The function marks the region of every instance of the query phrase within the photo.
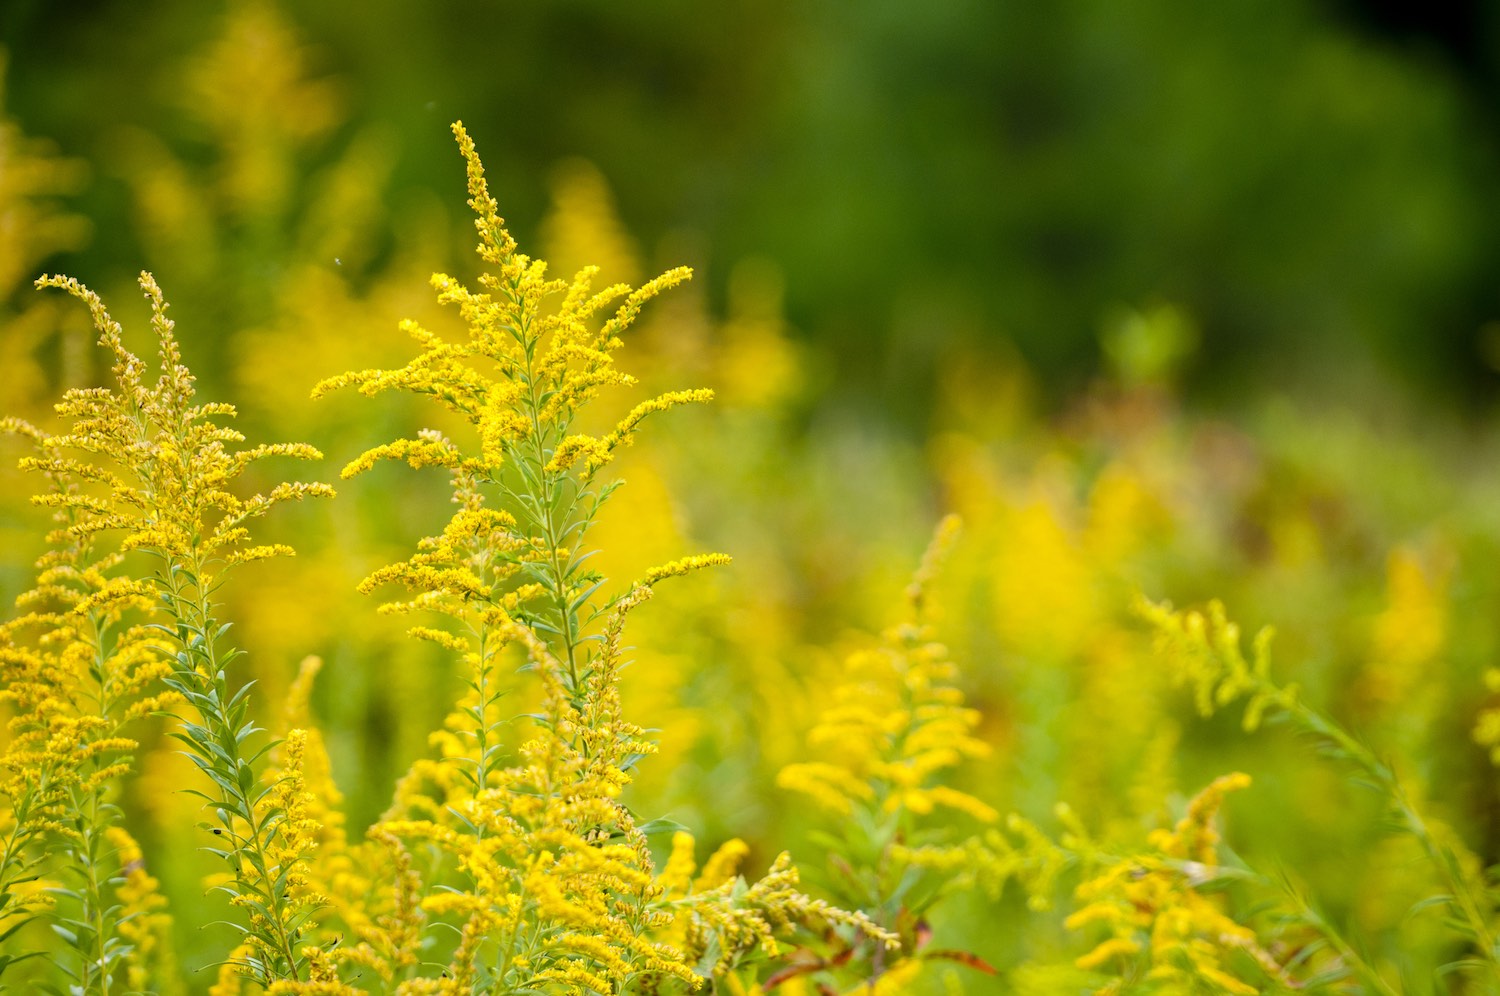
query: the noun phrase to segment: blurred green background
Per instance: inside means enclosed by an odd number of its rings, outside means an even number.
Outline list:
[[[310,77],[327,83],[327,120],[305,130],[294,160],[309,170],[332,161],[357,135],[378,134],[389,178],[374,192],[393,217],[452,188],[457,169],[445,125],[462,116],[486,149],[502,206],[525,245],[536,231],[552,166],[569,155],[589,158],[613,186],[623,220],[655,260],[771,258],[786,274],[786,310],[796,335],[827,353],[837,402],[917,428],[932,408],[933,372],[945,354],[1017,350],[1052,398],[1064,397],[1101,367],[1098,333],[1116,308],[1168,301],[1189,316],[1200,340],[1186,384],[1211,399],[1270,387],[1347,394],[1358,404],[1392,380],[1427,403],[1483,411],[1492,403],[1500,354],[1496,114],[1494,4],[1443,4],[1424,14],[1372,3],[1065,0],[1047,5],[955,0],[926,3],[746,2],[401,3],[286,4]],[[92,164],[92,178],[74,202],[99,235],[56,263],[87,278],[152,263],[167,290],[184,282],[134,240],[122,134],[142,128],[191,161],[215,141],[214,127],[185,77],[225,18],[223,3],[9,1],[0,15],[0,41],[10,50],[8,109],[25,130]],[[174,296],[181,312],[208,311],[232,329],[265,319],[254,296],[200,303]],[[397,231],[366,231],[364,252],[390,253]],[[725,299],[729,266],[707,269],[715,300]],[[237,98],[252,104],[266,95],[248,79]],[[266,106],[264,114],[296,118],[306,107]]]

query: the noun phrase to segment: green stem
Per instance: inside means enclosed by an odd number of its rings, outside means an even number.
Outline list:
[[[98,833],[101,826],[102,786],[93,786],[87,794],[88,809],[86,849],[88,870],[86,900],[93,907],[100,980],[100,996],[109,996],[109,970],[106,964],[106,943],[113,930],[113,925],[109,920],[97,868]],[[112,715],[115,704],[107,669],[107,654],[105,643],[109,626],[107,621],[92,611],[89,616],[93,629],[94,667],[98,693],[96,703],[100,717],[108,720]],[[91,759],[95,773],[101,766],[97,756]]]
[[[16,899],[15,887],[21,882],[32,864],[25,860],[25,849],[36,835],[36,831],[25,829],[30,816],[28,800],[24,797],[19,799],[11,814],[13,822],[5,837],[3,848],[0,852],[0,893],[9,897],[3,911],[7,919],[18,915],[12,904]],[[37,914],[19,913],[23,923],[36,919]],[[5,966],[0,968],[0,979],[4,976]],[[6,988],[0,980],[0,992]]]
[[[109,996],[111,975],[107,946],[115,927],[112,904],[107,901],[99,867],[101,842],[100,829],[108,822],[103,815],[105,786],[90,784],[104,766],[100,757],[95,753],[87,760],[87,769],[80,781],[69,787],[71,810],[76,816],[80,845],[73,850],[74,872],[82,878],[80,919],[89,924],[92,934],[92,951],[79,950],[82,962],[78,981],[84,993]],[[107,723],[112,720],[116,705],[107,668],[108,652],[106,647],[109,621],[96,611],[87,615],[91,651],[90,675],[94,683],[94,715]]]
[[[219,817],[231,841],[236,844],[237,887],[253,891],[266,901],[268,915],[265,936],[279,965],[262,967],[261,982],[268,985],[285,972],[285,977],[295,981],[301,979],[294,947],[297,932],[289,928],[286,889],[277,887],[271,874],[272,864],[266,852],[268,828],[257,812],[251,788],[243,785],[238,773],[248,764],[240,750],[240,735],[226,709],[232,697],[219,661],[215,635],[218,629],[208,591],[201,580],[204,565],[198,557],[191,566],[192,583],[182,583],[182,571],[170,571],[167,590],[180,626],[178,640],[187,657],[174,662],[175,677],[198,693],[193,705],[224,758],[218,758],[205,747],[194,746],[201,758],[218,769],[228,765],[225,782],[217,782],[222,800],[244,817],[248,832],[241,838],[233,832],[232,817]],[[259,883],[245,880],[241,860],[248,862],[259,878]],[[193,664],[194,652],[201,656],[206,675],[200,673]]]
[[[15,884],[15,879],[18,873],[16,868],[17,858],[25,842],[21,839],[24,816],[19,808],[11,814],[14,822],[6,836],[3,848],[0,852],[0,892],[9,892]]]
[[[1338,955],[1340,960],[1352,969],[1371,990],[1379,996],[1401,996],[1318,911],[1314,909],[1306,897],[1289,882],[1284,881],[1281,886],[1282,892],[1295,904],[1299,916],[1313,926]]]
[[[549,553],[547,564],[551,569],[551,578],[558,616],[558,626],[565,652],[564,657],[570,681],[570,692],[576,695],[580,685],[576,658],[577,636],[575,631],[573,615],[569,609],[570,592],[566,583],[567,573],[558,549],[559,533],[552,506],[555,492],[552,478],[546,469],[547,460],[540,420],[539,404],[528,368],[529,406],[532,423],[537,473],[542,489],[543,514],[541,521]]]
[[[569,606],[570,593],[567,584],[567,570],[559,553],[560,529],[554,520],[553,501],[555,495],[553,478],[546,469],[548,461],[540,413],[541,402],[537,394],[535,371],[535,352],[537,344],[530,340],[530,316],[522,313],[520,335],[525,344],[527,397],[527,414],[531,423],[536,476],[541,488],[541,512],[537,518],[549,551],[547,564],[551,569],[551,579],[558,617],[558,627],[564,650],[563,660],[567,668],[570,693],[577,696],[580,684],[577,665],[578,636]],[[512,300],[518,308],[523,306],[513,289]]]
[[[91,987],[89,977],[92,973],[87,968],[81,981],[85,992],[97,992],[102,996],[109,996],[110,971],[107,962],[107,942],[112,933],[112,926],[106,914],[102,885],[98,873],[98,792],[89,792],[88,797],[87,827],[82,850],[85,884],[84,900],[85,916],[90,920],[94,938],[94,959],[88,966],[98,968],[98,989]]]
[[[478,644],[477,705],[476,739],[479,750],[475,773],[475,793],[476,797],[486,789],[491,771],[490,762],[490,727],[488,718],[492,702],[491,685],[491,664],[488,644],[489,626],[481,621],[476,635]],[[482,841],[484,829],[482,822],[476,825],[476,837]]]
[[[1458,855],[1436,838],[1426,820],[1410,799],[1396,773],[1362,744],[1334,722],[1299,701],[1284,707],[1291,718],[1305,729],[1330,742],[1373,780],[1393,807],[1407,831],[1416,839],[1441,878],[1457,910],[1492,971],[1500,971],[1500,957],[1496,950],[1496,939],[1471,882],[1462,874]],[[1260,684],[1280,696],[1282,690],[1267,679]]]

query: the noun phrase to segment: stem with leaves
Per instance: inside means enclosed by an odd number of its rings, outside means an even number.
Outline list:
[[[254,766],[275,746],[269,741],[251,750],[250,739],[262,731],[248,716],[250,681],[231,694],[225,667],[243,651],[220,649],[219,643],[230,625],[217,623],[212,602],[213,583],[203,581],[205,564],[169,563],[166,571],[152,577],[174,625],[158,627],[174,642],[173,673],[164,681],[196,711],[199,722],[185,721],[173,736],[188,747],[184,753],[216,785],[217,794],[185,790],[204,799],[215,820],[204,826],[230,846],[207,849],[228,862],[233,879],[220,887],[234,904],[249,911],[249,925],[243,928],[250,952],[243,967],[252,979],[266,986],[278,979],[299,980],[305,963],[297,948],[312,908],[292,895],[291,869],[270,856],[286,814],[265,804],[274,786],[259,785]]]
[[[1399,827],[1417,841],[1446,891],[1429,902],[1448,906],[1454,915],[1448,922],[1471,942],[1479,958],[1467,961],[1466,967],[1480,968],[1500,986],[1500,953],[1492,920],[1496,908],[1482,871],[1463,845],[1421,811],[1393,767],[1339,724],[1298,699],[1295,686],[1284,686],[1271,679],[1269,646],[1274,631],[1264,627],[1255,637],[1249,662],[1241,651],[1239,626],[1228,620],[1222,604],[1211,602],[1206,613],[1178,611],[1142,600],[1136,609],[1156,632],[1158,654],[1175,670],[1178,682],[1194,685],[1199,711],[1206,716],[1240,698],[1248,700],[1243,724],[1248,732],[1258,725],[1264,713],[1280,718],[1319,741],[1327,754],[1355,767],[1391,810]]]

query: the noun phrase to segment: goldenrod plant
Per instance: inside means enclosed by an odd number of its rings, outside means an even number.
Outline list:
[[[996,823],[999,813],[978,798],[945,784],[943,775],[965,761],[987,757],[991,747],[973,735],[979,720],[954,682],[957,671],[927,620],[931,583],[960,526],[952,515],[942,522],[906,592],[909,619],[887,631],[880,645],[856,651],[845,660],[843,677],[807,738],[811,760],[788,764],[777,777],[780,787],[808,796],[833,822],[819,837],[826,849],[830,889],[840,902],[860,910],[903,940],[894,951],[872,939],[816,955],[810,952],[777,978],[803,975],[850,979],[896,991],[920,972],[923,960],[948,959],[991,972],[995,971],[974,954],[932,946],[928,912],[948,890],[974,885],[974,875],[994,867],[978,835],[963,841],[952,831],[961,819],[978,826]]]
[[[147,945],[127,941],[154,913],[128,856],[135,846],[113,826],[112,782],[130,768],[123,755],[135,746],[120,730],[129,720],[179,702],[188,711],[175,735],[208,782],[187,791],[202,798],[208,818],[202,824],[227,870],[217,887],[230,897],[246,941],[239,964],[262,984],[301,975],[306,958],[299,949],[308,911],[317,901],[301,889],[298,871],[308,833],[288,804],[296,778],[262,783],[256,765],[267,749],[248,710],[249,685],[230,677],[235,656],[213,600],[231,570],[239,564],[292,552],[284,544],[252,544],[248,524],[282,502],[333,493],[326,484],[284,483],[244,499],[228,490],[250,464],[271,456],[319,458],[311,447],[288,443],[237,449],[244,437],[216,421],[234,416],[232,405],[195,402],[193,377],[184,365],[165,301],[152,276],[142,273],[139,283],[150,305],[160,369],[154,384],[99,297],[72,278],[43,276],[37,286],[62,288],[88,306],[102,348],[112,356],[114,387],[72,389],[56,407],[69,430],[51,435],[17,422],[12,427],[33,437],[41,452],[22,466],[43,473],[54,485],[36,501],[56,509],[63,524],[51,537],[62,549],[47,558],[35,599],[60,602],[56,612],[22,617],[15,622],[49,625],[57,659],[13,657],[42,684],[28,700],[38,714],[19,714],[11,749],[40,746],[22,780],[45,793],[63,789],[67,806],[47,798],[24,800],[62,838],[49,855],[83,882],[60,893],[80,910],[59,918],[54,931],[80,954],[77,966],[57,962],[84,992],[122,991]],[[133,909],[116,894],[116,888],[133,892]],[[17,695],[26,686],[12,678],[7,691]]]
[[[464,159],[484,271],[478,292],[441,273],[432,278],[441,300],[457,307],[467,329],[466,341],[449,342],[413,322],[404,325],[423,351],[400,370],[368,370],[328,379],[314,394],[352,385],[369,396],[397,388],[429,397],[471,426],[467,446],[431,430],[368,450],[343,469],[347,479],[388,458],[450,473],[456,511],[440,534],[424,539],[411,559],[376,571],[363,586],[403,585],[411,597],[382,606],[387,613],[439,613],[447,626],[415,625],[410,633],[459,655],[469,672],[468,693],[437,738],[443,757],[419,764],[400,786],[394,808],[372,831],[428,858],[426,894],[400,927],[409,937],[413,916],[454,928],[441,979],[418,982],[370,947],[342,957],[371,966],[408,990],[589,993],[696,987],[729,974],[754,950],[775,954],[779,935],[799,924],[842,927],[894,946],[895,936],[860,913],[841,910],[797,892],[797,872],[784,854],[766,877],[749,885],[726,868],[687,886],[688,845],[679,837],[666,880],[656,874],[646,824],[620,799],[634,766],[656,750],[645,730],[624,718],[618,687],[627,652],[622,636],[626,618],[664,579],[728,561],[723,555],[696,555],[667,563],[611,594],[600,594],[607,580],[590,567],[589,529],[619,482],[601,483],[597,477],[648,416],[680,404],[710,400],[707,390],[673,391],[636,404],[609,432],[577,432],[578,417],[603,391],[635,383],[614,365],[624,334],[647,301],[691,275],[675,268],[634,290],[622,283],[594,290],[595,266],[582,269],[571,281],[548,278],[546,263],[519,253],[489,192],[483,166],[465,129],[454,125]],[[518,669],[540,683],[540,710],[521,720],[504,711]]]
[[[635,994],[693,992],[770,996],[1117,993],[1495,993],[1493,880],[1499,704],[1499,539],[1485,477],[1457,473],[1423,441],[1280,408],[1237,421],[1196,417],[1173,403],[1172,373],[1193,344],[1192,316],[1169,303],[1120,314],[1102,341],[1115,372],[1056,417],[1043,413],[1020,360],[959,329],[938,366],[934,434],[924,448],[817,400],[833,361],[789,324],[807,289],[764,259],[718,265],[689,237],[636,244],[612,211],[604,171],[572,160],[559,169],[542,262],[516,247],[468,136],[458,130],[484,270],[478,280],[450,277],[442,209],[402,201],[391,151],[343,111],[339,84],[269,0],[231,4],[221,34],[162,86],[189,95],[188,127],[100,136],[134,196],[140,249],[173,291],[182,346],[153,280],[142,285],[162,371],[149,373],[96,294],[62,277],[21,298],[1,279],[0,393],[29,474],[0,470],[0,589],[21,601],[0,630],[0,980],[14,992]],[[0,127],[2,278],[28,281],[85,233],[63,199],[83,171],[7,123]],[[305,439],[349,465],[341,499],[259,514],[325,486],[276,484],[279,458],[315,457],[312,446],[254,447],[238,439],[218,398],[234,398],[245,437]],[[1279,625],[1278,674],[1265,636],[1245,646],[1220,609],[1132,608],[1139,590],[1226,600]],[[942,525],[894,626],[878,634],[936,507],[963,515]],[[640,284],[652,259],[692,261],[703,277],[678,267]],[[1308,741],[1343,760],[1310,764]]]
[[[1278,683],[1270,674],[1270,645],[1274,630],[1264,627],[1254,636],[1250,657],[1245,657],[1238,625],[1229,620],[1221,603],[1211,602],[1206,611],[1179,611],[1142,600],[1138,609],[1156,635],[1158,656],[1179,683],[1191,687],[1198,711],[1204,716],[1243,700],[1243,727],[1253,732],[1266,717],[1284,721],[1313,740],[1322,753],[1352,768],[1362,783],[1374,791],[1393,830],[1416,841],[1439,889],[1419,903],[1420,908],[1441,910],[1447,934],[1461,945],[1444,971],[1470,977],[1477,991],[1489,991],[1500,982],[1500,952],[1497,948],[1495,893],[1486,872],[1470,849],[1443,823],[1427,813],[1404,777],[1344,726],[1300,700],[1295,686]],[[1301,889],[1288,882],[1283,885],[1283,901],[1294,917],[1317,929],[1337,960],[1331,974],[1353,976],[1371,992],[1389,993],[1407,990],[1415,982],[1370,964],[1316,909]],[[1224,781],[1220,788],[1242,786]]]

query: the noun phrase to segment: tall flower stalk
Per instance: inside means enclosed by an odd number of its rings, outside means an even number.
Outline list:
[[[88,625],[75,644],[93,657],[89,665],[99,713],[110,715],[120,694],[140,689],[120,686],[107,662],[123,653],[137,656],[149,641],[166,652],[152,672],[166,691],[142,701],[155,708],[177,698],[193,711],[174,734],[211,784],[210,790],[188,789],[203,798],[210,817],[203,825],[223,845],[213,849],[228,865],[228,880],[220,886],[242,912],[247,954],[241,968],[260,983],[301,977],[304,960],[298,945],[313,898],[302,891],[298,868],[308,846],[308,830],[291,817],[276,784],[262,785],[255,766],[271,745],[260,742],[248,709],[248,686],[231,679],[229,665],[239,653],[223,640],[230,626],[221,622],[213,597],[231,569],[241,563],[292,552],[283,545],[251,545],[248,523],[283,501],[333,494],[326,484],[285,483],[243,500],[228,489],[249,464],[266,457],[321,458],[311,446],[287,443],[235,450],[245,437],[215,421],[236,414],[230,404],[195,403],[194,379],[184,364],[164,298],[151,275],[143,273],[139,283],[150,304],[161,372],[154,384],[146,382],[146,365],[124,346],[122,330],[97,295],[70,277],[41,277],[37,286],[61,288],[88,305],[102,347],[112,355],[114,387],[74,389],[56,407],[71,430],[38,438],[42,454],[23,463],[62,484],[38,500],[68,517],[65,535],[101,544],[103,534],[121,531],[111,564],[138,550],[155,565],[147,576],[85,574],[93,589],[72,608]],[[92,762],[68,809],[88,824],[99,824],[102,802],[93,785],[123,773],[123,762]],[[107,642],[113,619],[145,607],[158,613],[158,621],[124,633],[125,644]],[[75,832],[83,869],[95,869],[102,844],[98,831]],[[109,964],[104,922],[82,922],[100,946],[99,966]],[[91,908],[100,883],[90,876],[81,893],[85,910]],[[104,740],[111,749],[127,749],[128,742]]]
[[[567,280],[550,279],[544,262],[522,254],[503,224],[472,142],[460,123],[453,127],[464,157],[484,272],[475,291],[443,273],[431,279],[441,301],[457,307],[468,335],[455,343],[405,321],[421,353],[399,370],[360,370],[323,381],[314,395],[351,385],[367,396],[398,389],[429,397],[469,426],[469,439],[456,441],[432,429],[372,448],[343,469],[348,478],[387,458],[448,471],[457,509],[439,534],[422,540],[412,558],[374,571],[361,587],[405,586],[410,597],[382,606],[387,613],[435,613],[446,622],[409,630],[460,655],[470,676],[469,691],[438,738],[444,757],[418,763],[398,790],[396,805],[373,833],[424,852],[436,863],[419,915],[455,928],[442,979],[401,979],[375,940],[347,952],[350,963],[382,966],[401,991],[576,994],[695,989],[758,946],[774,952],[774,935],[802,923],[842,923],[894,942],[868,919],[813,901],[796,890],[796,870],[784,855],[762,882],[750,886],[731,874],[695,891],[674,874],[659,878],[648,845],[648,830],[621,799],[636,763],[656,751],[645,730],[624,718],[618,687],[627,652],[622,636],[627,613],[650,597],[657,581],[729,560],[718,554],[688,557],[659,567],[611,594],[592,564],[587,534],[617,485],[597,478],[648,416],[677,405],[710,400],[708,390],[673,391],[639,403],[605,434],[578,431],[578,415],[607,388],[629,389],[636,381],[614,365],[626,331],[647,301],[691,276],[686,268],[672,269],[634,290],[622,283],[594,291],[595,266]],[[542,707],[528,722],[507,720],[499,706],[517,668],[536,676]]]
[[[979,826],[996,823],[999,814],[981,799],[945,784],[950,773],[966,761],[986,757],[991,748],[974,735],[980,714],[967,706],[946,647],[937,641],[930,617],[932,583],[961,526],[956,515],[942,520],[906,592],[907,619],[884,633],[881,642],[850,654],[807,741],[812,759],[788,764],[777,775],[778,786],[799,793],[838,823],[838,834],[819,834],[829,849],[830,890],[837,900],[858,909],[902,939],[902,951],[895,953],[862,937],[844,940],[825,956],[809,956],[784,973],[860,979],[875,992],[898,992],[922,971],[922,959],[944,958],[993,972],[981,959],[965,951],[922,950],[931,936],[926,918],[947,892],[967,884],[954,865],[976,872],[983,864],[980,853],[993,861],[977,833],[961,841],[956,830],[964,821]]]

